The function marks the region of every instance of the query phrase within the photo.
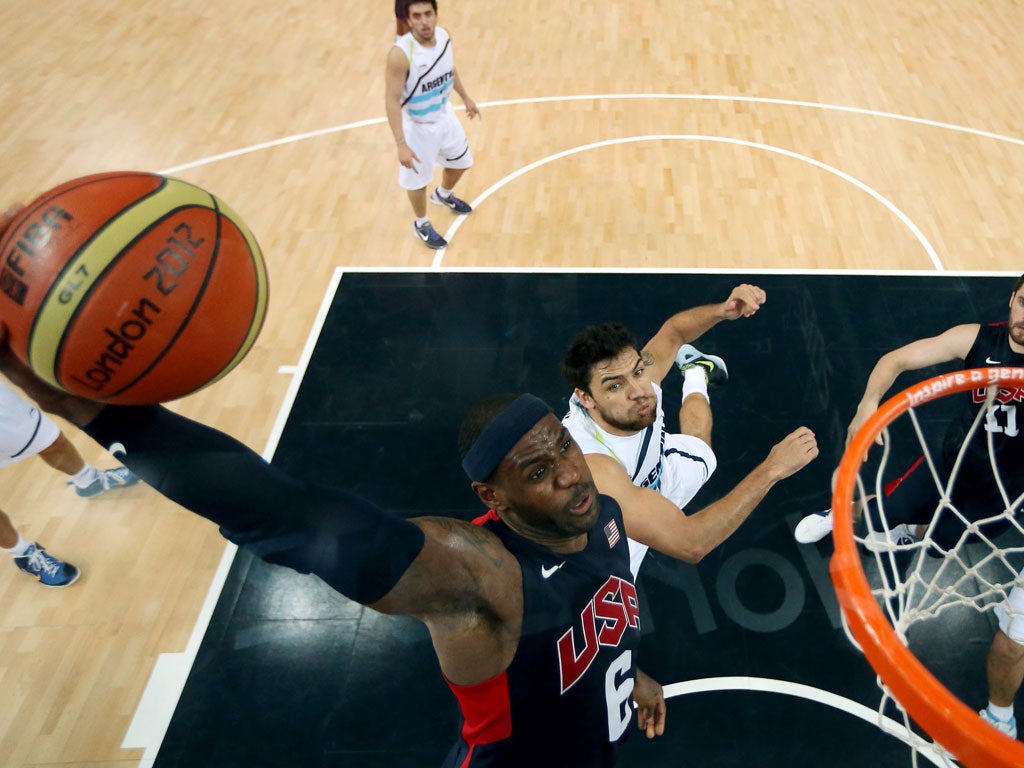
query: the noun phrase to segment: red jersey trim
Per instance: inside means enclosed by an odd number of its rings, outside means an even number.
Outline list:
[[[891,495],[902,482],[914,472],[921,465],[924,460],[924,456],[922,455],[914,462],[912,466],[908,469],[899,477],[885,484],[883,488],[884,496],[887,497]]]
[[[488,512],[473,519],[471,523],[481,526],[490,521],[498,522],[500,519],[495,510],[491,509]]]
[[[510,737],[512,733],[511,706],[508,684],[507,671],[503,671],[493,678],[474,685],[464,686],[455,684],[445,678],[446,682],[458,700],[464,721],[461,733],[463,739],[470,748],[470,755],[474,745],[494,743]]]

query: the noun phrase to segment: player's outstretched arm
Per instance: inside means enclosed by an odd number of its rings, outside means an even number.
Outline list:
[[[599,490],[615,498],[621,506],[627,534],[632,538],[658,551],[695,564],[738,529],[777,482],[798,472],[819,454],[813,431],[801,426],[774,446],[766,459],[744,478],[726,495],[698,512],[686,514],[671,501],[652,489],[634,486],[620,465],[609,457],[596,454],[586,456]]]
[[[692,342],[723,320],[732,320],[752,316],[766,300],[764,289],[748,284],[742,284],[733,288],[726,300],[720,303],[700,306],[685,310],[670,317],[642,350],[644,360],[648,365],[648,375],[659,384],[671,370],[680,346]]]
[[[490,533],[454,520],[449,528],[435,521],[408,521],[351,493],[297,479],[266,463],[259,455],[231,436],[157,406],[108,406],[64,393],[41,380],[10,352],[0,329],[0,370],[43,408],[76,424],[103,446],[119,441],[127,450],[125,464],[162,495],[219,525],[224,535],[269,562],[290,567],[302,573],[314,573],[342,594],[385,611],[421,615],[460,605],[470,605],[483,584],[490,587],[497,542]]]
[[[883,398],[902,373],[952,361],[965,359],[978,334],[980,324],[966,324],[956,326],[937,336],[917,340],[887,353],[880,358],[872,370],[854,416],[847,429],[847,444],[877,409]],[[880,445],[882,440],[880,435],[875,441]]]

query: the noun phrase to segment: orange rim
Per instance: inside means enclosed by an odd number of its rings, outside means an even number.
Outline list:
[[[912,386],[884,403],[851,440],[840,462],[833,497],[835,552],[829,566],[837,597],[851,631],[871,665],[912,719],[969,768],[1021,768],[1024,764],[1024,743],[1011,739],[986,723],[936,679],[898,638],[872,594],[861,564],[853,532],[852,505],[856,479],[863,460],[875,439],[887,425],[907,410],[943,396],[1000,383],[1010,383],[1024,388],[1024,368],[985,368],[965,370],[932,378]]]

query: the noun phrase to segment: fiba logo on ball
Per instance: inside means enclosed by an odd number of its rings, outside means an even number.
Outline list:
[[[156,403],[182,397],[220,378],[239,363],[255,342],[266,312],[269,286],[259,245],[245,223],[219,198],[187,182],[150,173],[123,172],[98,174],[70,181],[40,196],[20,214],[0,240],[0,319],[7,328],[11,349],[41,377],[68,392],[100,401],[128,404]]]

